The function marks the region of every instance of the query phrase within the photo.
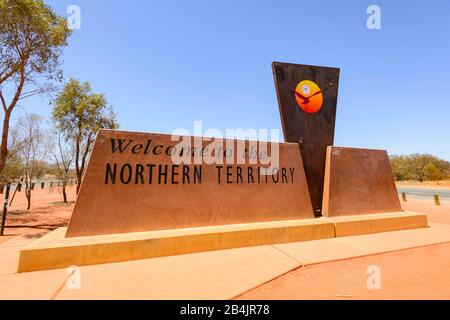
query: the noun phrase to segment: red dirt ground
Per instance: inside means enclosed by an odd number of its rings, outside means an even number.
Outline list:
[[[315,299],[377,299],[450,299],[450,243],[364,257],[319,264],[300,268],[246,293],[237,298],[241,300],[254,300],[279,299],[292,300]],[[367,270],[372,264],[381,268],[381,290],[369,290],[367,286],[368,275]]]
[[[17,192],[11,206],[8,210],[5,232],[5,237],[0,237],[0,243],[6,241],[8,237],[27,234],[36,236],[44,234],[57,228],[67,226],[73,209],[74,202],[76,198],[75,187],[71,187],[67,189],[69,203],[64,204],[61,190],[57,187],[49,189],[37,189],[32,191],[32,207],[30,211],[26,211],[27,203],[24,192]]]
[[[414,299],[450,299],[450,242],[431,246],[369,256],[313,265],[297,269],[252,290],[240,296],[237,300],[255,300],[288,299],[298,300],[309,299]],[[435,206],[433,199],[427,200],[418,200],[414,199],[402,204],[404,210],[428,213],[429,221],[450,224],[450,205],[447,201],[440,206]],[[367,285],[367,268],[372,265],[378,265],[381,269],[381,290],[368,290]]]
[[[450,243],[369,256],[314,265],[298,269],[277,278],[242,295],[237,299],[420,299],[450,299]],[[17,235],[26,235],[30,237],[37,238],[50,231],[68,224],[76,197],[74,187],[68,190],[70,204],[63,204],[61,191],[56,189],[34,190],[32,198],[32,209],[26,212],[26,200],[23,192],[17,193],[14,201],[8,212],[5,236],[0,238],[0,243],[8,240]],[[424,212],[428,213],[430,221],[450,224],[450,202],[445,202],[439,207],[434,205],[433,199],[425,200],[412,199],[402,205],[405,210]],[[382,290],[368,290],[366,283],[368,277],[366,268],[370,265],[378,265],[382,271]]]

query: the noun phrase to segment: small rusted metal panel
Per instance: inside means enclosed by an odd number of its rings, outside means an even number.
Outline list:
[[[388,155],[386,151],[382,150],[376,150],[349,148],[333,147],[329,147],[327,153],[327,158],[325,178],[325,188],[323,204],[323,215],[329,217],[367,214],[397,212],[401,212],[401,207]]]
[[[327,147],[333,145],[334,141],[335,122],[338,94],[339,76],[340,70],[335,68],[312,66],[274,62],[272,66],[274,75],[279,106],[285,140],[287,142],[299,143],[303,160],[309,190],[316,217],[321,215],[326,154]]]

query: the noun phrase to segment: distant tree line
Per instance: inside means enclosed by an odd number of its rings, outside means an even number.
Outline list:
[[[90,154],[97,131],[102,128],[109,129],[117,128],[116,117],[103,94],[93,93],[89,82],[81,82],[71,77],[61,89],[60,83],[64,81],[61,56],[72,32],[68,27],[66,19],[58,14],[42,0],[0,0],[0,115],[2,115],[0,145],[0,183],[19,181],[23,184],[30,209],[31,201],[32,181],[48,176],[55,177],[62,181],[63,200],[67,202],[66,188],[71,178],[75,177],[78,183],[77,192]],[[29,97],[46,94],[53,103],[52,115],[48,120],[27,110],[26,102]],[[14,122],[12,116],[18,107],[25,111],[24,115]]]
[[[406,156],[395,155],[390,158],[395,180],[398,181],[412,180],[421,182],[428,181],[446,180],[450,178],[450,162],[438,158],[432,155],[426,154],[414,154]]]
[[[57,95],[53,102],[54,106],[52,116],[48,119],[36,114],[27,112],[15,122],[9,130],[8,151],[4,167],[0,174],[0,183],[4,184],[8,182],[20,182],[24,187],[24,191],[28,201],[28,208],[31,208],[31,194],[33,181],[45,178],[57,179],[61,181],[63,201],[67,202],[66,188],[71,180],[76,179],[78,193],[84,171],[93,146],[96,134],[99,129],[114,129],[118,127],[112,108],[108,105],[104,95],[92,93],[89,83],[81,83],[77,80],[71,78],[64,87]]]

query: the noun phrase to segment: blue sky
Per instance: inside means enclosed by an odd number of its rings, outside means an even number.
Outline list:
[[[280,120],[271,68],[272,61],[277,61],[337,67],[341,69],[335,145],[387,149],[390,154],[431,153],[450,161],[450,0],[422,1],[268,1],[264,0],[210,1],[129,0],[125,1],[89,0],[47,0],[59,14],[66,15],[67,6],[74,4],[81,8],[81,30],[76,30],[64,55],[65,76],[89,81],[95,91],[104,93],[118,115],[121,129],[137,131],[169,133],[180,127],[192,129],[194,120],[202,120],[206,128],[281,128]],[[368,30],[366,26],[367,8],[372,3],[381,7],[382,30]],[[33,98],[22,104],[26,109],[48,116],[52,110],[45,98]]]

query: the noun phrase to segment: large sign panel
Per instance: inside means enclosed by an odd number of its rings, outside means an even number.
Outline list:
[[[89,164],[83,180],[79,195],[66,236],[74,237],[159,230],[256,222],[310,218],[314,217],[298,144],[282,143],[268,144],[267,148],[262,147],[261,142],[185,137],[176,137],[168,135],[101,130],[98,134]],[[269,157],[276,160],[274,166],[267,161]]]

